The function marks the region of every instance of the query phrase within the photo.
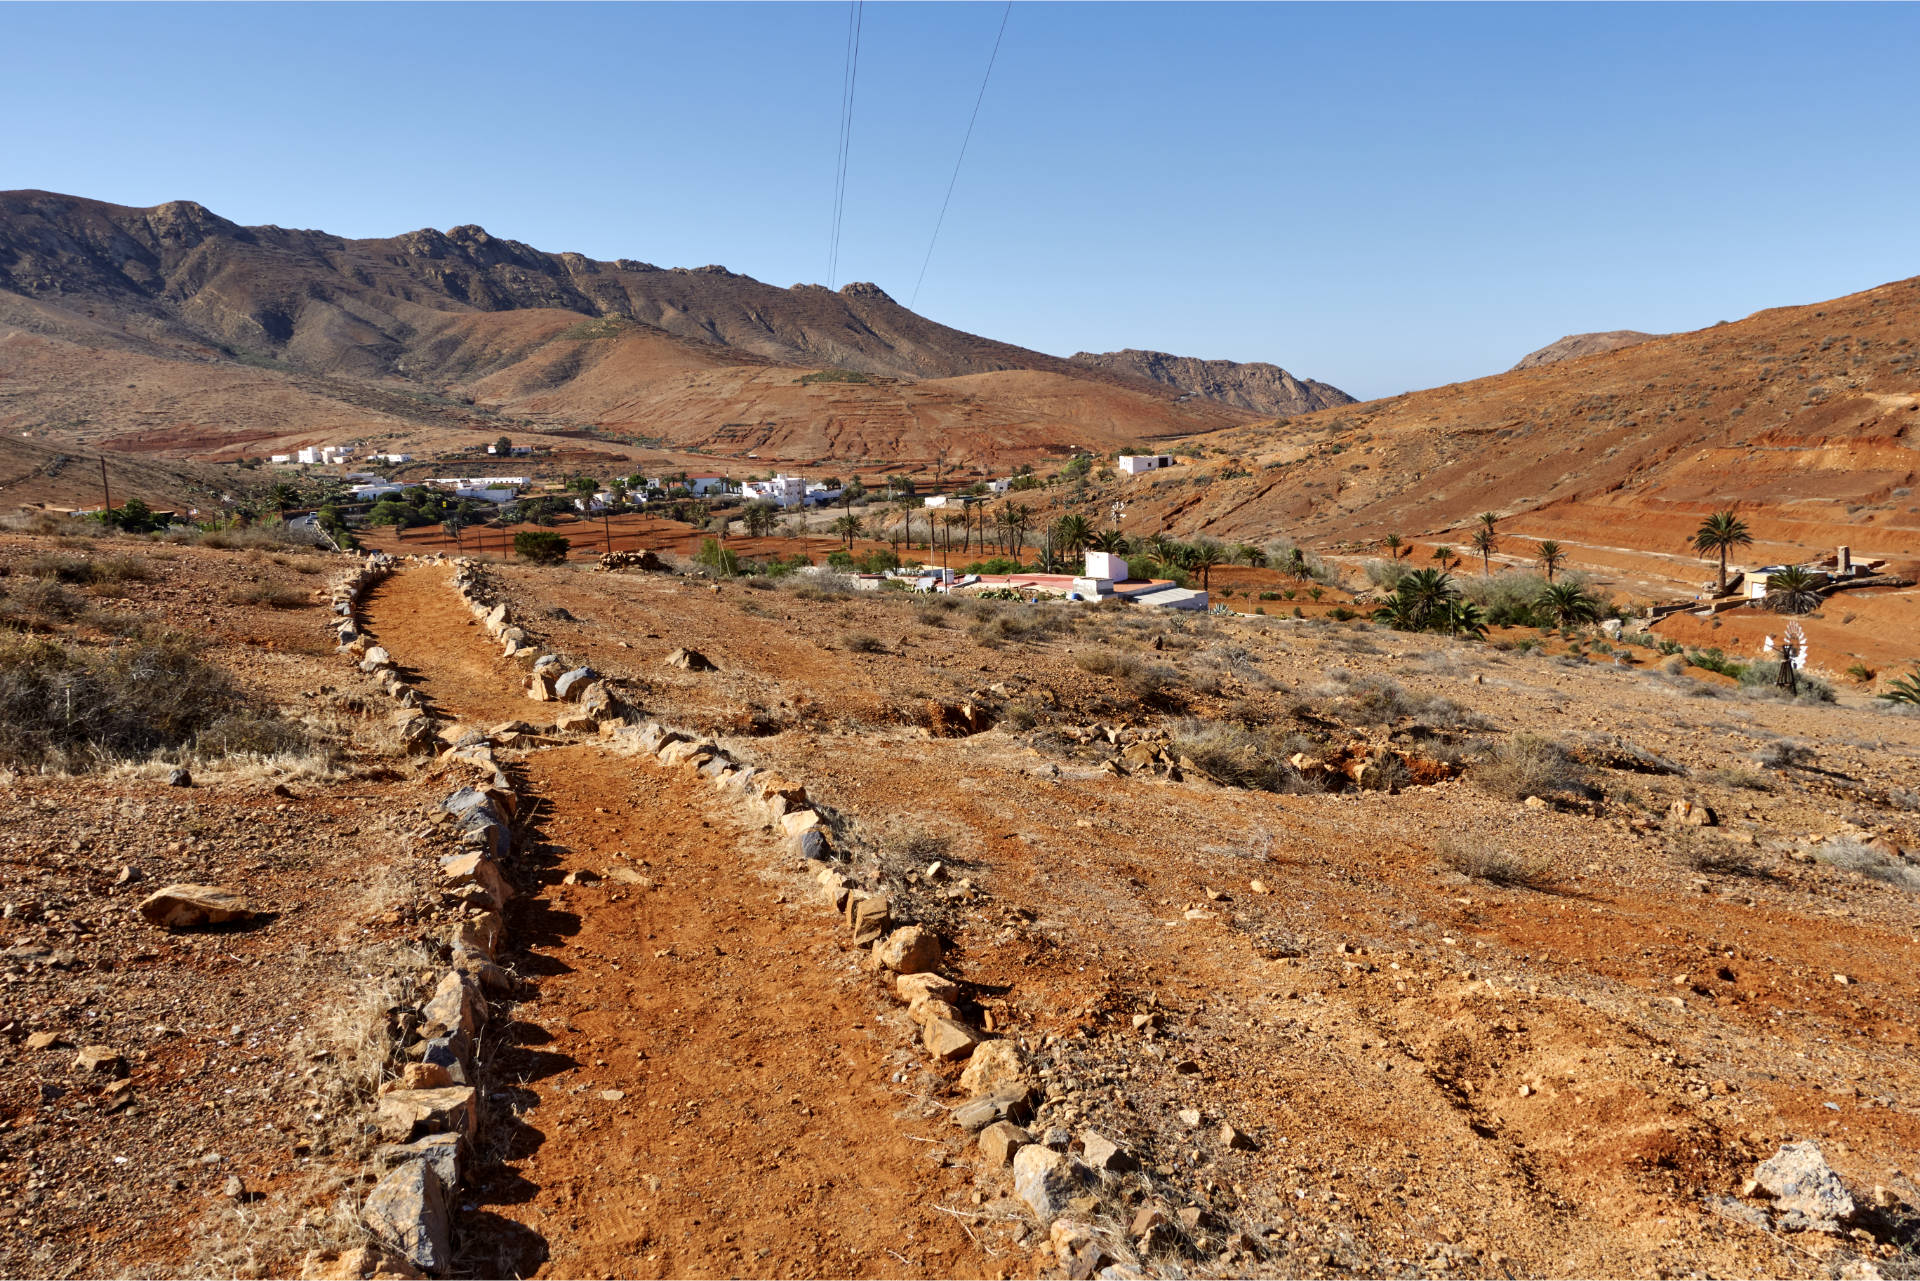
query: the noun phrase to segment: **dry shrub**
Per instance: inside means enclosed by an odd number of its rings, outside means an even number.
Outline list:
[[[1299,793],[1325,790],[1320,783],[1301,774],[1289,761],[1294,753],[1313,747],[1295,736],[1281,736],[1270,731],[1199,719],[1186,719],[1174,725],[1171,752],[1175,757],[1186,757],[1207,774],[1224,783],[1237,787],[1280,793]]]
[[[862,633],[849,633],[841,636],[841,646],[852,653],[879,654],[887,652],[885,644],[874,636]]]
[[[1328,682],[1314,692],[1321,701],[1319,712],[1349,722],[1367,724],[1389,724],[1402,719],[1416,719],[1434,728],[1453,730],[1485,729],[1485,722],[1476,714],[1443,697],[1409,691],[1388,677],[1356,673],[1337,667],[1328,672]]]
[[[308,607],[316,602],[307,592],[266,584],[250,584],[229,590],[226,597],[229,603],[242,606],[254,606],[278,609],[295,609]]]
[[[1090,649],[1074,655],[1075,665],[1092,674],[1110,676],[1125,680],[1138,672],[1143,665],[1140,659],[1136,656],[1109,649]]]
[[[1920,892],[1920,869],[1865,842],[1849,836],[1830,837],[1813,855],[1818,862],[1911,892]]]
[[[1751,849],[1731,843],[1723,839],[1692,834],[1676,834],[1676,851],[1680,859],[1691,871],[1704,875],[1713,875],[1764,878],[1772,875]]]
[[[1464,840],[1446,839],[1439,844],[1436,853],[1441,864],[1469,879],[1505,887],[1541,890],[1551,888],[1557,881],[1552,863],[1545,858],[1520,856],[1499,848]]]
[[[1588,789],[1588,773],[1561,743],[1529,734],[1517,734],[1493,747],[1490,759],[1473,770],[1470,776],[1481,789],[1493,795],[1518,801],[1528,797],[1572,793],[1585,795]]]
[[[251,709],[224,673],[199,657],[190,644],[176,636],[125,641],[105,648],[22,638],[0,641],[0,762],[13,767],[69,767],[99,758],[124,758],[194,744],[206,733],[229,735],[236,744],[251,745],[271,741],[276,751],[287,750],[298,730],[266,730],[270,715]]]
[[[0,626],[31,631],[44,631],[74,619],[82,612],[82,604],[57,581],[50,579],[29,578],[12,580],[0,600]]]

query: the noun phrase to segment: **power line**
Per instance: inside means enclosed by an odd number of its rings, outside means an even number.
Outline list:
[[[945,217],[984,96],[1011,11],[1013,0],[1008,0],[964,137],[922,266],[910,299],[909,310],[917,303],[917,296],[929,265]]]
[[[830,234],[828,284],[831,289],[837,281],[837,266],[846,191],[860,40],[863,23],[864,0],[850,0],[840,123],[836,163],[835,189]]]

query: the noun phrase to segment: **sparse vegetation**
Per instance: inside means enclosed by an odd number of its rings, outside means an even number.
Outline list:
[[[570,540],[552,531],[535,529],[516,532],[513,541],[515,554],[532,563],[539,564],[556,564],[564,562],[570,550]]]
[[[1543,858],[1516,855],[1498,847],[1467,839],[1444,839],[1437,846],[1436,857],[1443,866],[1469,879],[1503,887],[1542,890],[1550,889],[1556,884],[1557,878],[1552,863]]]
[[[1283,736],[1271,731],[1209,720],[1187,719],[1172,726],[1171,755],[1187,758],[1213,778],[1232,786],[1279,793],[1299,793],[1325,790],[1324,783],[1303,774],[1290,763],[1291,756],[1302,751],[1317,757],[1318,745],[1298,736]]]
[[[1562,743],[1523,732],[1496,744],[1486,761],[1471,771],[1470,777],[1481,790],[1505,799],[1523,800],[1532,795],[1546,799],[1570,794],[1585,795],[1589,787],[1587,771]]]

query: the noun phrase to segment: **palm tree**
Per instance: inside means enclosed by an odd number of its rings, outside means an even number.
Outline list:
[[[1396,532],[1388,534],[1382,541],[1382,546],[1389,551],[1391,558],[1397,561],[1400,557],[1400,550],[1404,544],[1400,535]]]
[[[1576,583],[1549,583],[1535,599],[1533,607],[1554,620],[1557,625],[1564,627],[1597,620],[1600,610],[1600,602]]]
[[[1078,514],[1070,514],[1061,517],[1054,526],[1054,540],[1061,554],[1069,557],[1078,555],[1093,541],[1094,533],[1092,526],[1085,516]]]
[[[856,537],[862,532],[864,525],[862,518],[854,515],[850,511],[833,521],[830,527],[844,538],[847,550],[851,551]]]
[[[1718,595],[1726,595],[1727,555],[1735,547],[1751,545],[1753,540],[1747,525],[1729,508],[1712,514],[1705,519],[1695,533],[1693,546],[1702,557],[1717,555],[1719,559]]]
[[[1550,585],[1553,581],[1555,572],[1565,563],[1567,557],[1565,551],[1556,540],[1543,540],[1538,545],[1536,551],[1536,560],[1542,567]]]
[[[1395,630],[1406,631],[1418,630],[1420,626],[1418,612],[1412,601],[1396,590],[1382,598],[1382,603],[1373,610],[1370,617],[1373,621],[1384,623]]]
[[[1769,575],[1766,582],[1766,600],[1768,607],[1778,613],[1805,614],[1818,607],[1821,598],[1818,589],[1819,581],[1813,573],[1798,565],[1791,565]]]
[[[1298,581],[1306,581],[1312,577],[1312,571],[1306,562],[1304,550],[1297,545],[1289,549],[1283,570],[1289,576]]]
[[[1482,515],[1483,527],[1475,531],[1471,538],[1471,545],[1483,558],[1483,576],[1490,576],[1490,555],[1498,546],[1498,537],[1490,525],[1485,524],[1486,516]]]
[[[1225,549],[1217,542],[1210,538],[1196,541],[1187,568],[1200,573],[1203,591],[1208,588],[1211,568],[1226,561]]]
[[[1127,539],[1116,529],[1109,529],[1098,532],[1091,540],[1091,546],[1098,551],[1114,554],[1125,554],[1128,549]]]
[[[1440,564],[1442,570],[1449,570],[1452,563],[1460,558],[1450,546],[1440,545],[1433,550],[1431,558]]]
[[[945,528],[946,534],[945,543],[946,549],[951,550],[952,532],[955,527],[964,526],[967,522],[964,506],[959,512],[948,511],[943,513],[941,517],[941,523]],[[962,551],[964,555],[965,545],[963,540]]]
[[[1398,586],[1398,594],[1410,604],[1414,614],[1416,628],[1429,626],[1458,594],[1449,576],[1444,570],[1423,569],[1411,572],[1402,579]]]
[[[1490,533],[1496,532],[1497,521],[1501,518],[1496,512],[1484,512],[1479,515],[1478,520],[1482,528]]]

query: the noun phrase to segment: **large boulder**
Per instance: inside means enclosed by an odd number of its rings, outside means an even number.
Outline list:
[[[248,920],[257,915],[255,909],[238,895],[222,887],[202,884],[180,883],[160,889],[141,902],[138,909],[143,917],[152,924],[172,930],[193,929]]]
[[[1081,1181],[1070,1160],[1063,1154],[1038,1143],[1019,1147],[1012,1160],[1014,1191],[1038,1219],[1045,1223],[1066,1210],[1070,1199],[1080,1193]]]
[[[982,1097],[1008,1090],[1030,1087],[1020,1049],[1011,1041],[1002,1039],[987,1042],[977,1047],[959,1081],[960,1088],[970,1097]]]
[[[444,1274],[452,1263],[451,1226],[447,1191],[433,1165],[424,1159],[414,1159],[398,1165],[373,1187],[362,1206],[362,1218],[374,1237],[406,1258],[414,1266],[430,1274]]]
[[[394,1091],[380,1096],[377,1104],[376,1123],[382,1136],[392,1142],[405,1143],[427,1134],[444,1133],[458,1134],[470,1140],[477,1134],[479,1117],[476,1092],[470,1085],[427,1089]]]
[[[1774,1156],[1757,1167],[1754,1178],[1758,1188],[1771,1196],[1778,1210],[1804,1216],[1808,1226],[1836,1230],[1839,1223],[1852,1217],[1857,1211],[1856,1203],[1836,1173],[1826,1161],[1817,1143],[1803,1141],[1783,1145]]]
[[[920,925],[909,925],[893,931],[876,944],[874,954],[878,963],[888,970],[901,974],[925,973],[934,970],[942,959],[943,949],[938,937]]]
[[[591,683],[599,679],[598,674],[589,666],[584,665],[563,673],[554,682],[554,693],[560,699],[567,701],[577,701],[580,696]]]
[[[421,1035],[426,1038],[458,1034],[471,1037],[485,1021],[486,1005],[475,985],[462,974],[450,970],[439,981],[432,996],[422,1010]]]

